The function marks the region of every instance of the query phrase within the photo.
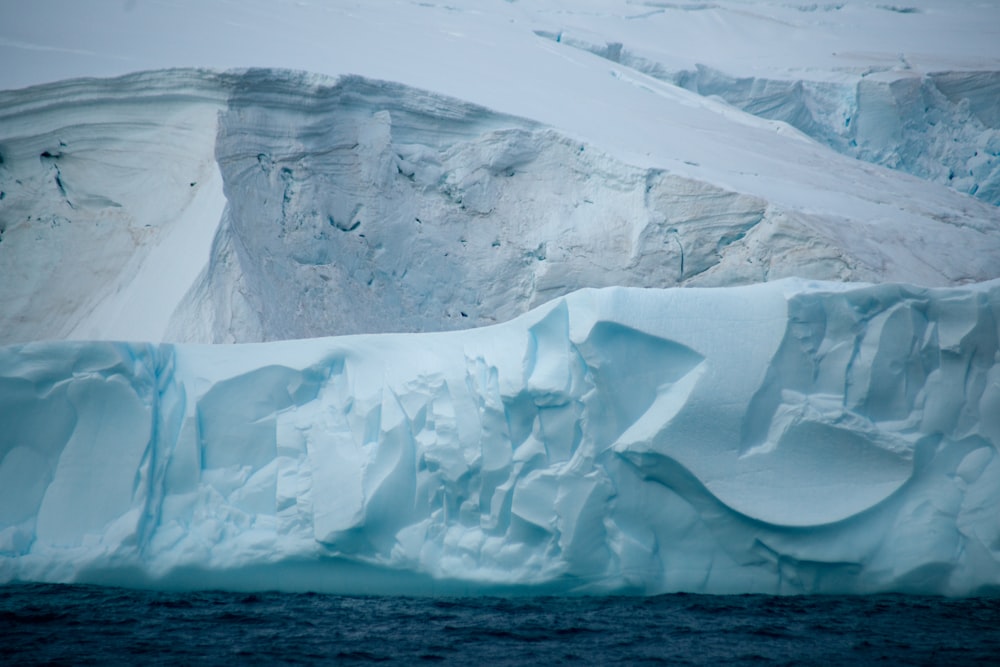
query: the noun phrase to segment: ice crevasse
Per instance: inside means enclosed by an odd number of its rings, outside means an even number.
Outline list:
[[[0,580],[67,581],[173,588],[302,589],[349,593],[470,593],[852,592],[901,591],[959,595],[1000,591],[1000,281],[950,288],[787,281],[721,289],[612,288],[577,291],[497,326],[458,332],[366,335],[229,346],[71,342],[31,343],[0,348]]]

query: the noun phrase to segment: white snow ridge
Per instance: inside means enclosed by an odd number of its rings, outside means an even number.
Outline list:
[[[620,1],[285,3],[93,3],[92,7],[42,0],[16,12],[0,3],[0,53],[11,66],[0,77],[0,402],[0,581],[90,582],[171,589],[313,590],[343,593],[472,594],[846,593],[895,592],[970,595],[1000,591],[1000,52],[1000,10],[972,3],[924,0],[899,8],[864,0],[822,5],[789,1],[644,2]],[[182,50],[156,26],[174,24],[193,22]]]

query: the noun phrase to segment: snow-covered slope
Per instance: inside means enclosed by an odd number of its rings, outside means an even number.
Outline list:
[[[1000,584],[1000,456],[999,282],[939,290],[782,281],[743,288],[652,290],[617,288],[576,292],[505,324],[462,332],[347,337],[238,346],[200,346],[57,342],[0,348],[0,580],[78,581],[151,586],[309,589],[342,592],[766,592],[770,593],[903,591],[955,594],[995,591]]]
[[[12,276],[0,314],[0,342],[71,337],[190,341],[246,341],[370,331],[419,331],[489,324],[582,286],[734,285],[786,276],[946,285],[993,278],[1000,274],[999,209],[954,193],[947,183],[991,201],[996,157],[997,6],[926,0],[906,9],[863,0],[832,4],[730,0],[715,2],[406,2],[324,3],[283,1],[131,3],[0,2],[0,89],[84,75],[114,75],[141,69],[191,65],[221,69],[259,64],[319,73],[307,75],[272,69],[220,74],[190,69],[0,92],[0,274]],[[924,175],[938,186],[839,155],[832,148]]]
[[[527,9],[539,26],[538,34],[707,96],[714,96],[757,116],[784,121],[842,153],[894,168],[971,194],[993,204],[1000,204],[1000,23],[1000,4],[933,0],[899,6],[875,2],[752,2],[724,0],[717,2],[593,2],[558,8],[530,3]]]
[[[617,104],[630,105],[605,78],[610,74],[645,73],[727,101],[750,112],[786,121],[841,151],[928,178],[997,204],[998,165],[997,104],[1000,58],[1000,4],[981,0],[913,0],[902,5],[875,0],[816,2],[809,0],[526,0],[453,0],[443,3],[420,0],[369,0],[365,2],[318,2],[314,0],[176,0],[156,2],[37,0],[29,4],[6,0],[0,6],[0,90],[79,76],[112,76],[143,69],[184,66],[226,68],[265,65],[337,75],[350,73],[406,83],[579,132],[601,143],[648,151],[641,134],[628,141],[613,118],[604,115]],[[580,47],[607,59],[591,58]]]

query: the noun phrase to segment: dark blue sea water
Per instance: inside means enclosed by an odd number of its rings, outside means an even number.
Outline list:
[[[825,664],[1000,664],[1000,598],[952,599],[906,596],[804,597],[667,595],[658,597],[462,598],[356,597],[314,594],[165,593],[84,586],[20,585],[0,587],[0,664],[266,664],[399,662],[454,664]]]

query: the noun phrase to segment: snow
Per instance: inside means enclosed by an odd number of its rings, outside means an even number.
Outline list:
[[[93,338],[162,339],[171,313],[208,262],[212,240],[226,201],[213,151],[220,93],[195,76],[162,75],[137,77],[137,86],[123,89],[110,82],[77,81],[54,84],[42,96],[30,90],[0,93],[0,157],[0,192],[0,273],[7,277],[2,315],[5,341],[47,338]]]
[[[0,580],[75,581],[165,587],[303,588],[343,592],[564,592],[653,594],[671,591],[777,593],[907,591],[951,595],[984,592],[1000,584],[995,514],[1000,478],[997,449],[1000,407],[1000,282],[937,289],[785,280],[739,288],[650,290],[615,288],[574,292],[502,325],[449,333],[353,336],[234,346],[55,342],[3,347],[0,368],[3,498],[0,520]]]
[[[42,0],[27,7],[9,0],[0,4],[0,59],[9,64],[0,75],[0,90],[79,76],[111,76],[146,69],[187,66],[221,69],[262,66],[398,81],[539,121],[641,157],[649,153],[705,164],[705,150],[661,151],[672,133],[661,122],[657,133],[629,127],[665,118],[639,91],[663,92],[640,71],[726,100],[737,107],[792,124],[842,151],[971,192],[993,203],[1000,201],[1000,139],[995,121],[996,73],[1000,64],[1000,6],[975,0],[921,0],[897,7],[877,0],[823,3],[800,0],[718,0],[714,2],[637,2],[633,0],[595,0],[588,2],[460,0],[446,3],[394,0],[330,3],[299,0],[227,2],[98,0],[85,6],[63,0]],[[865,132],[864,123],[884,110],[901,113],[891,147]],[[755,154],[741,168],[734,164],[726,171],[750,173],[759,169]],[[954,95],[973,79],[978,95]],[[671,114],[673,123],[688,127],[691,120]],[[557,45],[540,35],[562,38]],[[615,122],[625,110],[628,122]]]
[[[401,593],[917,592],[962,595],[997,591],[1000,415],[1000,117],[1000,5],[969,0],[916,0],[902,7],[878,2],[561,0],[173,1],[0,3],[0,425],[0,580],[75,581],[139,586]]]

